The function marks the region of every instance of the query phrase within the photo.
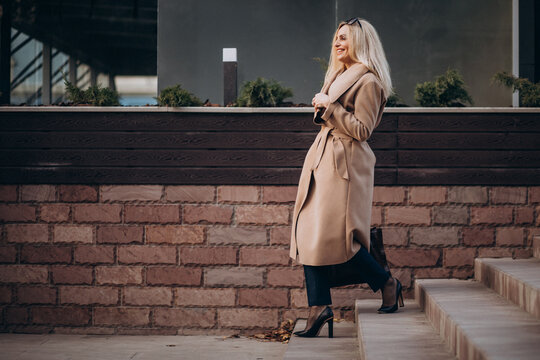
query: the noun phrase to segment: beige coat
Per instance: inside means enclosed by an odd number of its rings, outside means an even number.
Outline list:
[[[301,174],[293,215],[290,256],[301,264],[318,266],[343,263],[353,257],[362,245],[369,249],[374,177],[375,155],[366,141],[380,122],[386,101],[381,84],[377,77],[361,63],[356,63],[344,71],[340,70],[333,74],[324,85],[321,91],[330,97],[330,104],[321,117],[324,121],[314,142],[307,153]]]

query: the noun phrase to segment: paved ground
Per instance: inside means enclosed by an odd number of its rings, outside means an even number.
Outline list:
[[[39,335],[29,334],[0,334],[0,360],[66,360],[70,359],[77,360],[139,360],[143,359],[154,360],[182,359],[191,360],[225,360],[229,359],[240,360],[259,360],[282,359],[287,348],[286,344],[275,342],[266,342],[244,338],[227,338],[216,336],[143,336],[103,335],[72,335],[50,334]]]

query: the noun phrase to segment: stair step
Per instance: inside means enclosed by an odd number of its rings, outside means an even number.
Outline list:
[[[317,338],[303,338],[292,335],[286,352],[283,359],[286,360],[297,360],[310,359],[355,360],[360,359],[356,334],[355,323],[344,321],[334,322],[333,338],[328,338],[328,325],[324,325]],[[294,331],[298,331],[305,328],[306,320],[298,320],[295,327]]]
[[[439,279],[417,279],[415,283],[415,296],[426,316],[440,335],[447,343],[459,359],[538,359],[540,351],[540,321],[525,312],[482,284],[473,280]]]
[[[486,258],[475,258],[475,279],[481,282],[535,317],[540,320],[540,259],[534,258],[516,260],[509,258],[500,258],[496,259]]]
[[[538,235],[533,237],[533,256],[540,259],[540,235]]]
[[[391,314],[380,314],[375,311],[380,305],[380,300],[367,299],[356,301],[356,312],[358,340],[361,358],[371,360],[379,359],[384,360],[396,359],[407,360],[455,359],[444,342],[436,333],[417,303],[412,300],[406,300],[404,308],[399,308],[398,312]]]

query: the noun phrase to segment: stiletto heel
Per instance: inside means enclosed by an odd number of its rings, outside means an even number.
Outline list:
[[[400,299],[399,303],[400,307],[404,307],[404,303],[403,298],[401,291],[400,290],[399,297],[399,301]]]
[[[333,338],[333,319],[331,318],[328,322],[328,338]]]
[[[334,315],[332,311],[329,307],[326,307],[317,318],[314,322],[312,326],[301,331],[294,332],[295,335],[302,337],[316,337],[319,333],[325,323],[328,323],[328,337],[333,339],[333,317]]]
[[[400,307],[404,307],[404,305],[402,293],[402,286],[399,280],[395,279],[397,283],[396,288],[396,301],[393,305],[387,306],[381,306],[378,310],[379,313],[392,313],[398,310],[398,303]]]

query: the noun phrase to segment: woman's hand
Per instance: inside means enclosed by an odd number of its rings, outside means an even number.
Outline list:
[[[324,109],[328,107],[330,102],[330,100],[329,96],[323,93],[317,93],[312,100],[312,104],[315,108],[315,112],[316,112],[320,109]]]

